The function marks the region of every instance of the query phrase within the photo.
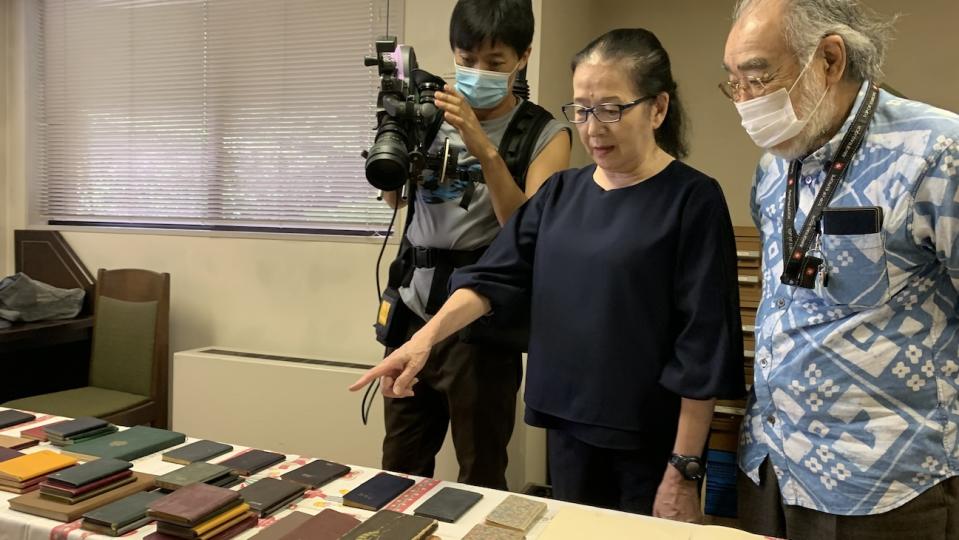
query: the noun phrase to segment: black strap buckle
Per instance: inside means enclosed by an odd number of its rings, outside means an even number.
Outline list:
[[[436,264],[435,249],[431,248],[416,246],[412,246],[412,253],[413,265],[417,268],[433,268]]]

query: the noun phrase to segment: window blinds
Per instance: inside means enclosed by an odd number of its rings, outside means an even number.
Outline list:
[[[360,152],[373,143],[378,76],[375,69],[363,66],[363,56],[373,54],[373,39],[386,31],[387,3],[381,0],[38,0],[35,62],[34,160],[40,214],[53,223],[124,224],[212,229],[265,228],[368,234],[384,230],[392,213],[366,181]],[[392,1],[389,29],[395,35],[403,2]]]

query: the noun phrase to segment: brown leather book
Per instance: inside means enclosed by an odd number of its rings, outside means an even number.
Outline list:
[[[148,516],[174,524],[191,527],[202,522],[211,517],[240,502],[240,496],[238,492],[228,489],[201,483],[196,483],[184,487],[150,504],[148,508]]]
[[[6,448],[0,447],[0,462],[1,462],[17,457],[24,455],[24,454],[18,451]]]
[[[360,525],[361,521],[353,516],[330,509],[325,509],[282,537],[281,540],[338,540],[351,530]]]
[[[295,511],[276,521],[249,539],[252,540],[280,540],[288,533],[292,531],[313,517],[309,514],[299,511]]]
[[[68,504],[49,500],[41,497],[39,492],[33,492],[11,499],[9,503],[12,510],[39,516],[63,522],[71,522],[77,520],[85,513],[135,493],[153,488],[155,484],[153,475],[138,472],[134,472],[135,480],[134,482],[75,504]]]

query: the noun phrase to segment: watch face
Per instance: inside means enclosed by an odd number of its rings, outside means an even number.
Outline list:
[[[690,460],[686,462],[685,467],[685,476],[688,478],[696,478],[700,477],[703,473],[702,467],[699,462]]]

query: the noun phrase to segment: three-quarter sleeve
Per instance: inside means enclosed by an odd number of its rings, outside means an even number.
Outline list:
[[[674,282],[672,316],[675,341],[673,356],[666,362],[659,381],[662,386],[681,396],[694,399],[738,399],[744,395],[743,347],[737,279],[735,239],[727,205],[719,184],[711,179],[701,183],[691,190],[682,211]]]
[[[463,288],[468,288],[487,298],[490,302],[495,319],[502,322],[510,322],[528,312],[529,308],[533,262],[539,227],[545,205],[551,194],[555,180],[551,177],[535,195],[514,212],[482,257],[474,264],[455,270],[450,279],[450,292]]]

